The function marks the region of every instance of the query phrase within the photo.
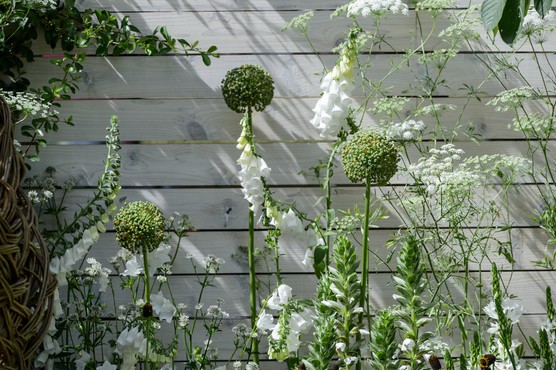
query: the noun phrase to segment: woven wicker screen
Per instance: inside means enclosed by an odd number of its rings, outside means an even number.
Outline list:
[[[9,106],[0,96],[0,279],[0,369],[32,369],[32,359],[48,329],[52,311],[53,296],[56,285],[55,279],[48,269],[48,251],[37,227],[37,215],[20,185],[25,169],[22,156],[15,150],[13,128]]]

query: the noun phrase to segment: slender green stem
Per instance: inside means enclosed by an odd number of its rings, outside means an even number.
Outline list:
[[[248,256],[249,272],[250,294],[251,326],[254,328],[256,324],[256,314],[257,310],[256,293],[256,277],[255,273],[254,242],[254,214],[253,210],[249,210],[249,239]],[[258,338],[252,338],[251,347],[251,351],[255,362],[258,363],[259,359],[258,352]]]
[[[370,205],[371,195],[370,193],[371,185],[368,177],[365,182],[365,209],[364,220],[362,228],[363,235],[362,254],[361,290],[360,301],[360,307],[365,308],[364,312],[359,314],[359,323],[363,322],[365,315],[367,322],[367,330],[371,327],[369,311],[368,292],[369,285],[368,281],[369,271],[369,247],[368,238],[370,214]],[[361,361],[358,361],[356,365],[356,369],[361,369]],[[358,341],[361,339],[361,334],[359,333],[355,336]]]
[[[249,220],[249,237],[248,256],[249,274],[250,296],[251,327],[255,328],[256,324],[257,308],[256,285],[255,261],[254,234],[254,216],[253,205],[250,203]],[[255,153],[255,146],[253,141],[252,120],[252,109],[249,107],[246,114],[246,119],[247,133],[254,155]],[[258,342],[258,338],[252,338],[251,345],[251,352],[253,356],[253,360],[258,364],[259,363]]]
[[[145,306],[150,305],[150,292],[149,271],[148,252],[147,248],[143,247],[144,274],[145,282],[144,281],[145,288]],[[151,317],[145,317],[146,321],[146,340],[145,363],[148,368],[149,360],[149,346],[151,322]]]

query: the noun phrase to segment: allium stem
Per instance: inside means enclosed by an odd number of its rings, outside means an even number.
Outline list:
[[[371,182],[368,178],[365,182],[365,209],[363,227],[362,264],[361,287],[360,306],[366,310],[360,315],[360,323],[363,319],[363,315],[367,314],[367,328],[370,328],[370,319],[368,315],[368,288],[369,262],[369,246],[368,239],[369,235],[370,207],[371,196],[370,192],[371,186]]]
[[[250,297],[251,328],[255,328],[256,324],[257,314],[256,285],[255,264],[254,232],[254,212],[250,203],[249,220],[249,240],[248,253],[249,275]],[[253,356],[253,360],[258,364],[259,360],[258,347],[258,338],[251,338],[251,352]],[[252,111],[250,107],[246,114],[246,118],[247,132],[252,139]]]

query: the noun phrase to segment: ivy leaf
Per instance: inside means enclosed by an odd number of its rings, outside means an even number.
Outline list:
[[[519,32],[523,18],[523,14],[521,10],[521,0],[508,0],[504,8],[504,11],[500,20],[498,24],[500,35],[504,42],[510,45],[514,42]]]
[[[493,30],[499,23],[502,17],[506,4],[506,0],[485,0],[481,7],[481,18],[484,26],[486,30]],[[508,0],[511,2],[516,0]]]
[[[551,8],[552,2],[552,0],[534,0],[534,6],[536,10],[543,19],[546,15],[547,15]]]

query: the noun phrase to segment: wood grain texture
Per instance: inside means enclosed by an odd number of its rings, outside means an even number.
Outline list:
[[[171,144],[139,144],[123,145],[122,150],[121,185],[128,186],[206,186],[239,185],[237,174],[239,168],[237,161],[241,153],[236,147],[235,143],[201,143]],[[328,161],[328,154],[332,147],[330,142],[303,142],[264,143],[257,145],[257,150],[272,170],[267,182],[271,185],[305,185],[318,186],[319,182],[311,168]],[[102,175],[106,149],[103,144],[97,145],[52,145],[41,151],[42,160],[34,165],[29,175],[39,174],[45,170],[47,166],[55,166],[57,170],[55,177],[60,184],[72,175],[80,186],[96,186],[98,178]],[[473,142],[461,142],[456,146],[465,151],[465,157],[499,154],[528,157],[528,144],[523,141],[497,141],[478,145]],[[339,154],[336,159],[338,168],[332,183],[340,185],[350,184],[349,180],[344,176]],[[414,182],[407,174],[400,172],[389,182],[393,184],[404,184]],[[410,158],[420,158],[419,153],[410,145],[408,151]],[[523,176],[517,180],[524,182],[532,182],[530,176]],[[556,150],[556,144],[551,142],[548,147],[549,152]],[[542,161],[542,154],[538,151],[535,155],[535,160]],[[125,132],[122,130],[122,139],[125,140]]]
[[[223,188],[215,188],[203,187],[186,189],[168,188],[140,188],[134,189],[123,189],[120,196],[126,196],[128,201],[147,200],[156,204],[168,215],[177,212],[188,214],[196,227],[200,230],[248,230],[248,206],[239,187]],[[507,211],[513,226],[538,226],[530,217],[542,209],[543,204],[536,185],[523,185],[518,189],[508,191],[509,208]],[[323,211],[323,193],[320,188],[308,187],[272,187],[275,198],[287,203],[295,203],[297,208],[312,218]],[[338,210],[344,210],[352,209],[356,204],[361,210],[363,205],[364,187],[350,187],[334,186],[332,193],[333,206]],[[398,203],[382,201],[374,206],[381,206],[389,213],[390,218],[377,222],[377,227],[395,230],[407,224],[404,213],[397,214],[393,209]],[[79,209],[78,205],[85,205],[91,193],[86,189],[77,189],[66,197],[68,206],[66,216]],[[478,194],[486,200],[501,201],[497,188],[477,188]],[[384,188],[373,188],[373,194],[381,196],[399,188],[382,187]],[[501,226],[505,223],[501,219],[496,226]],[[473,226],[477,223],[470,221],[467,226]]]
[[[123,141],[157,141],[161,143],[179,140],[201,142],[207,140],[235,142],[241,131],[239,123],[241,115],[229,110],[221,97],[210,99],[156,99],[116,100],[77,100],[65,101],[58,110],[62,118],[72,116],[76,127],[61,127],[59,131],[48,133],[47,139],[50,144],[71,141],[104,141],[111,115],[117,115],[120,120],[120,127]],[[254,121],[258,141],[284,141],[323,140],[310,123],[317,98],[275,98],[264,112],[255,114]],[[460,132],[465,132],[467,127],[472,126],[481,139],[522,139],[524,135],[509,127],[514,116],[513,112],[497,112],[492,106],[485,106],[487,99],[480,102],[474,99],[462,98],[437,98],[436,103],[456,105],[457,109],[453,111],[446,111],[441,118],[442,126],[453,130],[457,124],[461,126]],[[376,127],[383,116],[366,113],[363,122],[365,126]],[[406,112],[400,112],[401,118],[405,118],[411,109],[420,104],[424,106],[429,104],[419,99],[412,99],[406,106]],[[534,101],[526,106],[532,111],[545,111],[546,109]],[[428,130],[433,130],[435,122],[431,117],[420,117],[427,124]],[[460,134],[455,141],[468,141],[470,137]],[[21,142],[26,140],[22,137],[17,137]],[[364,104],[360,99],[356,104]]]
[[[228,70],[247,63],[260,64],[273,76],[276,88],[275,97],[318,97],[321,93],[319,86],[320,74],[322,70],[319,58],[313,55],[238,55],[236,56],[224,56],[214,61],[211,67],[207,67],[201,62],[200,57],[165,56],[151,57],[144,56],[90,57],[82,73],[78,91],[74,98],[85,99],[175,98],[219,98],[221,82]],[[523,77],[509,73],[486,81],[500,54],[458,54],[441,74],[443,85],[433,92],[433,96],[446,97],[455,97],[466,96],[468,91],[465,86],[473,86],[481,91],[483,99],[494,95],[506,89],[524,85]],[[399,55],[387,55],[385,56],[372,56],[368,59],[372,66],[366,77],[375,84],[380,84],[387,94],[415,95],[423,92],[418,88],[420,79],[438,78],[438,71],[431,69],[427,71],[423,65],[414,60],[410,62],[410,68],[405,67],[404,57]],[[50,62],[49,58],[39,58],[26,76],[37,85],[45,85],[49,76],[58,76],[59,72]],[[535,87],[542,87],[542,79],[533,61],[526,54],[520,56],[525,78]],[[336,60],[336,56],[321,56],[327,68],[333,66]],[[548,59],[553,61],[556,56],[547,54]],[[354,91],[353,96],[361,95],[361,91]],[[393,68],[396,72],[390,73]]]
[[[172,268],[173,274],[193,274],[192,265],[185,258],[186,254],[190,253],[194,262],[202,265],[204,258],[210,254],[227,261],[221,266],[220,271],[227,274],[248,274],[248,268],[246,250],[249,240],[248,232],[243,230],[227,231],[193,232],[181,241],[176,256],[178,262]],[[519,270],[532,270],[538,268],[533,262],[542,259],[548,237],[543,229],[530,227],[513,229],[510,235],[500,231],[495,236],[502,242],[508,242],[511,235],[513,257],[516,261],[512,268]],[[386,247],[386,242],[394,237],[395,230],[372,229],[370,233],[371,266],[373,271],[385,273],[395,271],[396,267],[396,249]],[[280,240],[280,270],[284,273],[309,273],[313,271],[312,266],[306,266],[303,262],[308,245],[294,237],[283,236]],[[113,256],[117,254],[119,247],[115,240],[115,234],[113,230],[101,235],[99,241],[91,248],[88,256],[95,258],[103,264],[107,264]],[[492,239],[490,247],[489,259],[480,260],[476,259],[471,259],[470,270],[477,270],[481,269],[487,271],[491,269],[491,263],[495,262],[500,270],[509,270],[513,266],[506,259],[496,253],[499,247],[498,243]],[[268,272],[274,272],[273,254],[257,257],[256,271],[263,275]],[[255,247],[265,250],[265,239],[267,232],[262,230],[255,233]],[[177,240],[175,236],[170,243],[173,247],[171,255],[176,253]],[[458,250],[457,242],[453,240],[451,244],[454,249]],[[469,236],[474,231],[470,230],[465,234]],[[388,263],[387,258],[392,254],[392,258]],[[358,245],[357,251],[359,255],[361,250]],[[359,234],[356,239],[361,240]]]

